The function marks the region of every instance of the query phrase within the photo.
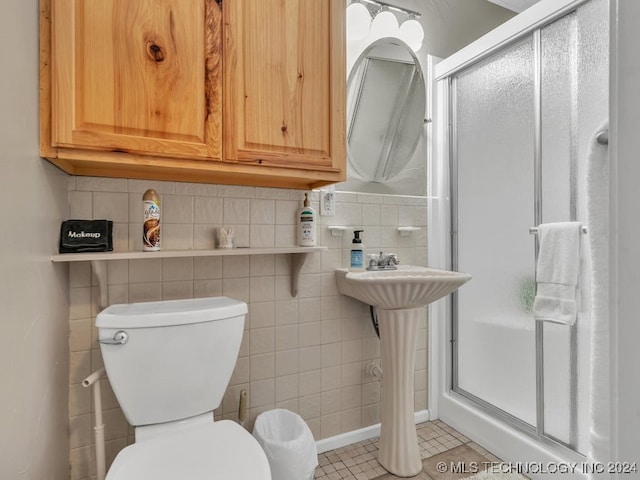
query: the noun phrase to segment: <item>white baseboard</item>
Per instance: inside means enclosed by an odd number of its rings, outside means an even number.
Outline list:
[[[318,453],[323,453],[332,450],[364,440],[376,437],[380,435],[380,423],[374,425],[359,429],[316,441],[316,446]],[[415,424],[426,422],[430,419],[430,414],[428,409],[416,412],[415,413]]]

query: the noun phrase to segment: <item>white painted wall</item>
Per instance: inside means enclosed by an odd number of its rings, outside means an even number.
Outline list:
[[[640,43],[640,2],[632,0],[611,0],[612,23],[611,34],[611,128],[610,132],[611,176],[611,243],[612,249],[610,263],[612,289],[611,294],[612,344],[612,424],[613,428],[612,445],[615,460],[640,463],[640,384],[638,380],[638,367],[640,363],[640,350],[637,345],[640,338],[640,299],[638,292],[640,285],[640,226],[638,211],[638,186],[640,182],[640,137],[637,132],[640,127],[640,67],[637,47]],[[624,475],[625,478],[640,478],[640,472],[633,475]]]
[[[423,45],[426,53],[432,55],[443,58],[447,57],[475,40],[494,28],[513,17],[516,13],[484,0],[393,0],[392,4],[419,12],[423,14],[418,20],[423,27],[425,34]]]
[[[2,167],[0,177],[0,328],[2,339],[0,346],[0,478],[16,480],[68,479],[68,275],[65,266],[53,266],[49,259],[57,241],[60,222],[68,211],[68,176],[38,157],[38,0],[25,0],[18,2],[0,2],[0,62],[2,66],[0,77],[0,155]]]
[[[495,4],[511,10],[515,12],[521,12],[535,4],[539,0],[487,0]]]

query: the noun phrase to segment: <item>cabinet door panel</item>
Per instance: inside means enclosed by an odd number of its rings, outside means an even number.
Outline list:
[[[307,168],[336,168],[336,157],[344,156],[344,93],[345,89],[344,42],[344,2],[333,0],[303,0],[286,2],[273,0],[235,0],[225,4],[225,110],[225,160]]]
[[[221,12],[215,0],[94,0],[90,1],[55,0],[53,4],[53,143],[58,146],[119,150],[173,157],[221,158]]]

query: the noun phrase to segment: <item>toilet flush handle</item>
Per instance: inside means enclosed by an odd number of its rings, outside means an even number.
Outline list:
[[[114,334],[113,339],[98,339],[99,344],[112,345],[123,345],[127,343],[128,339],[128,334],[124,331],[120,330]]]

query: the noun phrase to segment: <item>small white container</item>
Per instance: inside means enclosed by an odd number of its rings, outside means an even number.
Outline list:
[[[234,233],[232,227],[220,227],[217,229],[217,233],[216,244],[217,248],[234,248]]]

